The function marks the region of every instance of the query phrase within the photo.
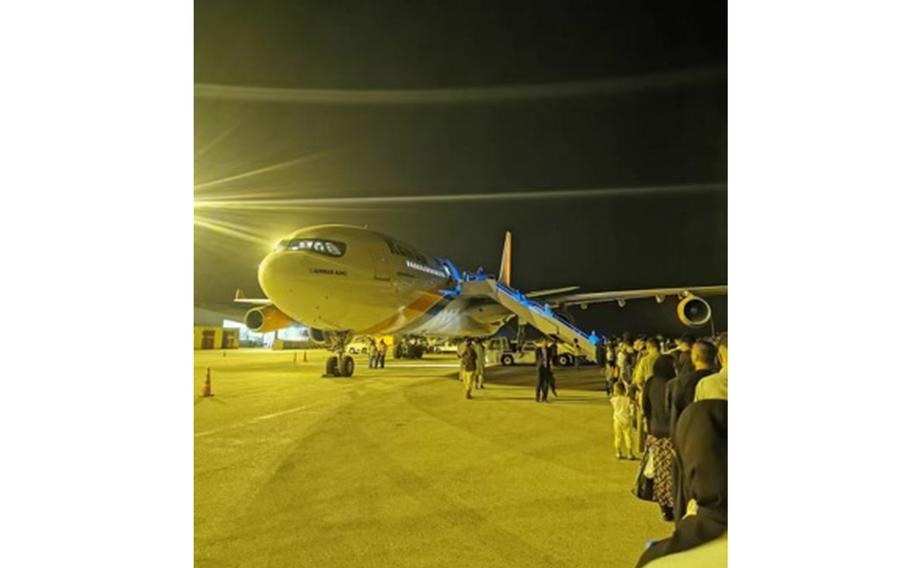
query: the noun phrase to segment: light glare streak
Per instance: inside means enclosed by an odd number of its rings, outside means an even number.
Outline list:
[[[276,239],[270,239],[247,228],[239,225],[222,221],[217,221],[210,219],[197,216],[194,216],[194,224],[217,233],[232,237],[259,245],[263,245],[267,247],[273,246]]]
[[[206,182],[195,184],[194,189],[197,190],[225,183],[231,181],[235,181],[286,168],[303,162],[318,156],[325,152],[315,152],[294,159],[266,166],[245,172]]]
[[[394,90],[362,89],[308,89],[235,86],[212,84],[195,84],[195,98],[263,102],[310,104],[366,105],[429,104],[483,103],[609,95],[672,87],[683,85],[723,80],[726,72],[720,68],[696,68],[682,71],[623,77],[612,79],[544,84],[510,85],[483,87]]]
[[[664,193],[681,193],[726,190],[726,184],[695,184],[617,188],[592,188],[568,190],[552,190],[435,195],[343,197],[257,200],[197,200],[194,204],[196,208],[229,209],[298,207],[302,208],[319,207],[343,207],[347,205],[381,205],[496,201],[516,201],[646,195]]]

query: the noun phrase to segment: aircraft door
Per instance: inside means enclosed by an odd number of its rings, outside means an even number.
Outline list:
[[[381,280],[387,281],[391,279],[391,274],[389,252],[381,250],[373,252],[374,270],[374,279]]]

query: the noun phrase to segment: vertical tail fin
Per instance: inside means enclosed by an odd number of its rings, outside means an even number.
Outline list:
[[[503,248],[502,258],[498,280],[507,286],[511,287],[510,281],[511,279],[511,246],[512,240],[510,231],[506,231]]]

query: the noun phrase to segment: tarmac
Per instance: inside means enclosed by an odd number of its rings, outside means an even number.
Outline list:
[[[388,360],[385,369],[368,370],[365,356],[356,356],[357,368],[353,378],[322,378],[326,351],[295,352],[291,351],[232,350],[195,352],[194,373],[195,445],[195,558],[197,566],[281,567],[285,566],[584,567],[633,567],[648,540],[670,536],[673,525],[662,521],[657,505],[638,500],[631,493],[639,462],[616,460],[612,445],[611,409],[595,367],[556,370],[558,397],[545,404],[534,402],[535,369],[529,366],[487,367],[487,386],[468,401],[456,377],[458,362],[454,356],[431,356],[419,361]],[[213,397],[201,397],[207,368],[211,370]]]

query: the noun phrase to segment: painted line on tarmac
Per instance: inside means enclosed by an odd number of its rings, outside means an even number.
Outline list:
[[[197,438],[223,432],[240,428],[271,419],[309,409],[317,405],[310,405],[298,407],[275,413],[263,415],[246,420],[238,424],[224,428],[213,430],[205,431],[194,434],[194,438]]]
[[[460,364],[424,364],[402,365],[390,364],[385,366],[385,368],[399,368],[403,369],[412,368],[460,368]]]

